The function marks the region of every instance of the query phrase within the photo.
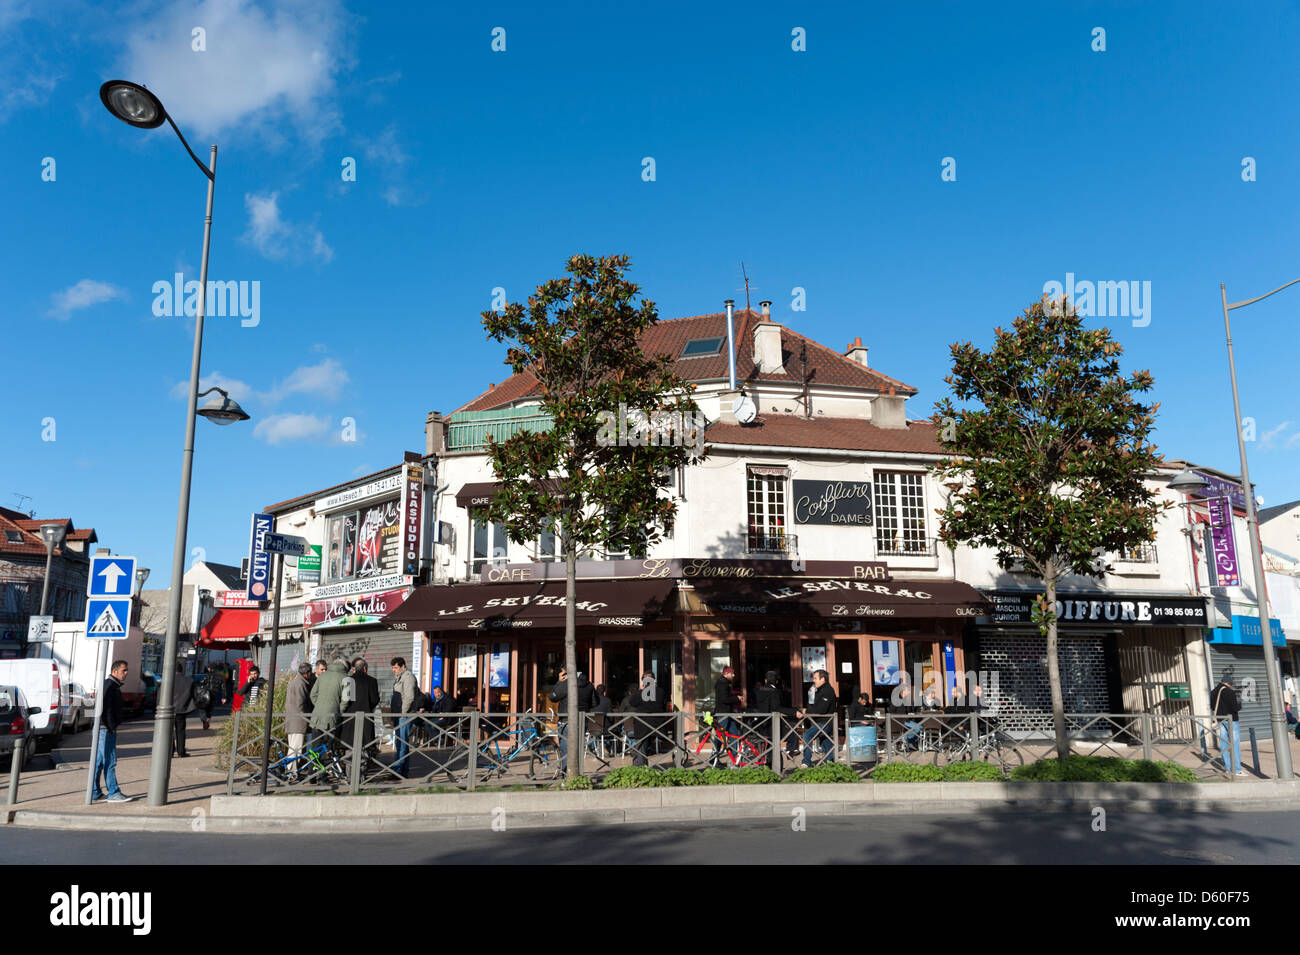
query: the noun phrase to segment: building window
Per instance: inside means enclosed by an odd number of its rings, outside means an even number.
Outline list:
[[[925,555],[930,549],[926,534],[923,474],[907,472],[876,472],[874,477],[876,542],[878,555]]]
[[[28,594],[28,584],[11,583],[0,586],[0,611],[7,615],[20,615],[24,613]]]
[[[558,538],[554,531],[555,525],[553,521],[550,530],[544,532],[539,536],[537,546],[537,560],[544,562],[554,562],[562,560],[564,556],[559,552]]]
[[[1120,561],[1135,563],[1157,563],[1155,544],[1149,543],[1142,543],[1133,547],[1122,550],[1117,556]]]
[[[685,344],[679,358],[688,358],[710,356],[718,354],[726,337],[713,337],[690,340]]]
[[[786,484],[789,472],[786,468],[769,467],[749,467],[747,478],[748,550],[757,553],[788,553],[794,539],[786,535]]]
[[[505,561],[508,554],[508,539],[505,523],[487,521],[485,509],[475,509],[470,512],[471,527],[470,536],[472,549],[471,553],[470,570],[471,575],[478,575],[485,564],[491,561]]]

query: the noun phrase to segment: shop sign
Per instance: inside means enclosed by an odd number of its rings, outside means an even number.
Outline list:
[[[218,591],[214,599],[214,606],[219,609],[230,608],[260,608],[265,598],[257,600],[250,600],[244,591],[234,590]]]
[[[314,508],[319,514],[374,497],[395,492],[401,487],[402,477],[400,473],[356,487],[348,489],[317,501]]]
[[[479,646],[474,644],[459,644],[458,650],[456,675],[458,679],[463,678],[476,678],[478,673],[478,664]]]
[[[872,485],[868,482],[793,480],[794,518],[796,524],[829,525],[871,525],[873,521],[872,504]]]
[[[1165,684],[1165,699],[1190,699],[1190,686],[1187,684]]]
[[[578,561],[576,569],[578,579],[631,579],[644,580],[667,579],[732,579],[743,580],[776,577],[847,577],[859,580],[888,581],[891,577],[887,563],[878,561],[699,559],[667,559],[658,558],[611,561]],[[521,582],[565,579],[564,562],[535,562],[483,567],[480,579],[486,583]]]
[[[401,520],[397,498],[389,501],[365,507],[359,513],[355,554],[356,577],[363,578],[394,574],[400,572]]]
[[[430,665],[431,669],[430,692],[433,688],[442,687],[443,665],[445,646],[442,642],[430,644]]]
[[[300,627],[304,625],[305,609],[304,605],[299,604],[294,606],[286,606],[281,609],[280,623],[281,627]],[[270,631],[273,625],[274,609],[262,610],[259,616],[259,626],[262,631]]]
[[[900,681],[899,641],[890,640],[874,640],[870,642],[872,647],[873,679],[874,683],[880,685],[898,685]]]
[[[422,524],[423,482],[424,469],[417,465],[405,465],[403,469],[404,473],[403,500],[402,510],[401,561],[403,574],[412,575],[418,574],[420,553],[420,536]]]
[[[297,580],[300,585],[319,583],[321,578],[322,550],[321,545],[311,545],[309,555],[299,557],[297,563]]]
[[[405,575],[394,574],[375,578],[347,581],[315,588],[311,595],[316,600],[335,597],[383,591],[412,585],[412,578]]]
[[[1210,517],[1212,562],[1211,571],[1215,578],[1214,586],[1239,586],[1241,581],[1236,552],[1231,509],[1226,498],[1217,498],[1207,502]]]
[[[264,549],[265,535],[271,531],[274,523],[274,518],[270,514],[253,513],[251,521],[247,597],[252,601],[262,601],[268,598],[270,583],[270,554]]]
[[[1240,483],[1224,479],[1202,471],[1193,471],[1206,482],[1206,487],[1189,492],[1191,497],[1203,500],[1209,498],[1226,497],[1230,500],[1233,507],[1244,510],[1246,506],[1245,497]]]
[[[819,647],[801,647],[802,653],[803,679],[811,683],[815,671],[826,668],[827,656],[826,649],[823,645]]]
[[[489,679],[489,688],[509,688],[510,651],[510,645],[502,643],[491,644]]]
[[[306,605],[306,611],[303,618],[303,626],[316,628],[371,623],[377,622],[403,602],[407,595],[407,590],[394,590],[388,592],[312,601]]]
[[[1210,631],[1209,642],[1216,644],[1226,644],[1263,647],[1263,636],[1261,623],[1258,616],[1238,614],[1231,614],[1232,628],[1215,628]],[[1284,647],[1287,643],[1280,619],[1269,617],[1271,642],[1276,647]]]
[[[1205,599],[1191,598],[1167,598],[1136,595],[1088,594],[1062,594],[1054,606],[1058,624],[1084,626],[1111,624],[1122,626],[1175,626],[1204,627],[1207,621]],[[991,612],[985,619],[994,624],[1033,624],[1033,609],[1041,593],[1028,591],[1003,591],[988,594]]]

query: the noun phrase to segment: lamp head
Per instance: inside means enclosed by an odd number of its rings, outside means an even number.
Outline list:
[[[101,99],[107,109],[118,118],[127,123],[138,128],[152,129],[161,125],[167,118],[166,112],[158,98],[143,86],[125,80],[111,80],[102,85],[100,91]]]

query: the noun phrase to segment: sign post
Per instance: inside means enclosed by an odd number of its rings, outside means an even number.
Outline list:
[[[85,805],[91,805],[101,746],[100,735],[105,692],[106,666],[105,658],[108,641],[126,639],[131,620],[132,589],[135,578],[136,561],[134,557],[92,556],[87,589],[86,638],[97,642],[97,661],[95,671],[97,677],[95,713],[92,728],[85,794]]]
[[[283,535],[268,532],[263,535],[263,546],[268,554],[276,555],[271,651],[267,687],[267,696],[259,793],[265,796],[267,789],[271,727],[273,715],[279,636],[280,615],[284,560],[286,553],[301,557],[312,554],[311,548],[306,539],[291,535]]]

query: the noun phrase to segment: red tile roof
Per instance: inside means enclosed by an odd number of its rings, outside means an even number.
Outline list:
[[[884,429],[862,419],[819,417],[808,419],[798,415],[767,414],[758,416],[751,426],[718,422],[710,425],[706,433],[708,443],[780,447],[821,448],[836,450],[873,451],[905,453],[942,454],[934,424],[927,421],[908,421],[906,429]]]
[[[43,524],[54,523],[63,524],[67,529],[67,538],[73,540],[97,540],[94,528],[76,530],[69,518],[52,518],[40,519],[32,518],[22,512],[0,507],[0,552],[11,554],[33,554],[44,556],[46,552],[40,529]],[[9,535],[5,532],[10,530],[19,531],[22,536],[22,541],[9,541]],[[62,556],[65,551],[61,547],[55,549],[55,553]]]
[[[775,373],[760,374],[753,360],[753,327],[764,319],[760,313],[741,308],[734,313],[737,346],[736,370],[739,381],[772,381],[799,382],[802,368],[799,356],[802,346],[807,345],[809,367],[814,385],[851,387],[884,393],[892,388],[899,394],[914,395],[917,389],[865,366],[786,327],[780,327],[784,369]],[[726,337],[726,313],[716,313],[661,321],[645,331],[640,341],[646,353],[667,355],[673,362],[674,370],[685,379],[696,382],[727,379],[728,375],[728,358],[725,345],[717,355],[683,359],[678,357],[688,341],[695,339]],[[462,406],[456,411],[479,411],[505,406],[521,399],[541,395],[535,376],[525,372],[511,377]]]

